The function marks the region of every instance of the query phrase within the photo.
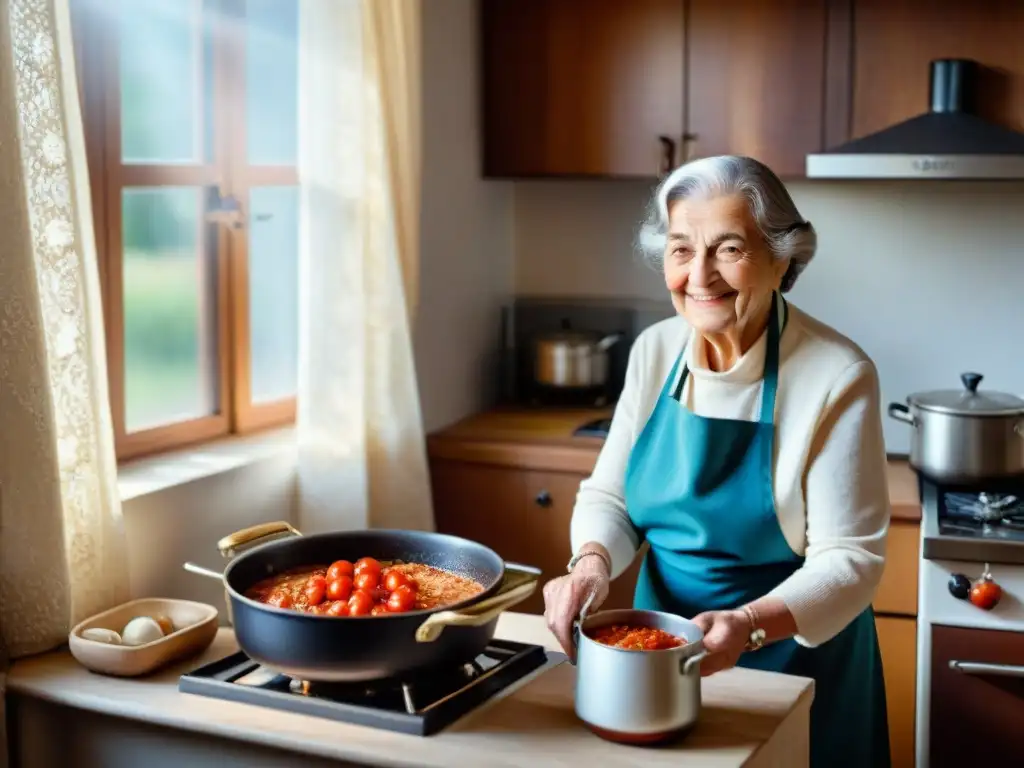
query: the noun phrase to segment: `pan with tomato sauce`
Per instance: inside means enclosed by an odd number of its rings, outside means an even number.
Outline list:
[[[288,523],[262,524],[226,537],[217,546],[231,560],[222,575],[228,598],[229,617],[239,648],[253,661],[300,680],[348,682],[400,676],[447,665],[459,666],[481,653],[493,637],[502,608],[477,614],[476,607],[493,598],[498,600],[505,585],[526,577],[536,583],[537,570],[508,564],[493,550],[470,540],[436,532],[371,529],[293,535],[267,542],[268,537],[294,531]],[[361,619],[331,620],[327,617],[347,613]],[[360,601],[353,613],[353,595],[366,594]],[[421,635],[421,629],[429,620],[435,629]]]
[[[337,617],[396,614],[417,610],[440,609],[475,597],[484,591],[483,585],[473,579],[421,563],[382,562],[370,557],[362,557],[354,563],[348,560],[338,560],[326,567],[292,569],[259,582],[247,591],[246,596],[263,603],[304,613]]]
[[[658,628],[635,625],[613,624],[587,630],[587,636],[599,643],[621,649],[646,651],[663,650],[680,647],[686,644],[684,640],[663,630]]]

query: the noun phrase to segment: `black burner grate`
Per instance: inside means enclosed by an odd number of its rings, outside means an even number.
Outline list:
[[[187,693],[229,700],[320,717],[337,721],[417,735],[431,735],[450,725],[494,696],[539,668],[565,659],[563,654],[549,653],[541,646],[494,639],[485,651],[470,662],[444,671],[432,671],[400,680],[394,679],[356,683],[324,683],[300,681],[266,668],[239,652],[180,676],[178,690]]]

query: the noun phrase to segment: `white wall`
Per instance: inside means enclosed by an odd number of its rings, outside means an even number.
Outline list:
[[[878,364],[884,399],[901,401],[907,393],[934,388],[957,388],[959,373],[972,369],[985,375],[983,386],[1024,395],[1024,183],[849,182],[839,183],[802,182],[789,185],[797,204],[819,233],[819,253],[790,296],[794,303],[857,341]],[[550,182],[517,183],[515,191],[514,237],[517,293],[544,295],[564,295],[664,297],[660,276],[635,260],[631,241],[643,212],[650,185],[633,182]],[[909,434],[904,426],[885,417],[886,442],[891,453],[906,453]]]
[[[513,285],[511,218],[511,184],[481,180],[481,148],[478,99],[477,3],[473,0],[432,0],[424,4],[423,63],[423,130],[424,152],[421,251],[421,292],[416,324],[415,347],[425,425],[429,432],[479,410],[491,399],[495,353],[499,339],[500,305],[511,296]]]

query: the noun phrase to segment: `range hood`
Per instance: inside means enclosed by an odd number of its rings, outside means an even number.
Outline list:
[[[1024,179],[1024,135],[981,118],[974,111],[976,62],[962,59],[941,59],[930,63],[930,111],[880,131],[817,154],[808,155],[806,164],[807,178],[833,179]]]

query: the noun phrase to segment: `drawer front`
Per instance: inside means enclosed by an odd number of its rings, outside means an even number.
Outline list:
[[[873,604],[876,613],[908,616],[912,617],[917,615],[918,594],[918,577],[920,534],[920,526],[916,523],[893,521],[889,531],[885,568]]]
[[[936,626],[931,631],[932,649],[929,736],[930,768],[957,768],[977,762],[989,766],[1020,765],[1024,756],[1024,633]]]

